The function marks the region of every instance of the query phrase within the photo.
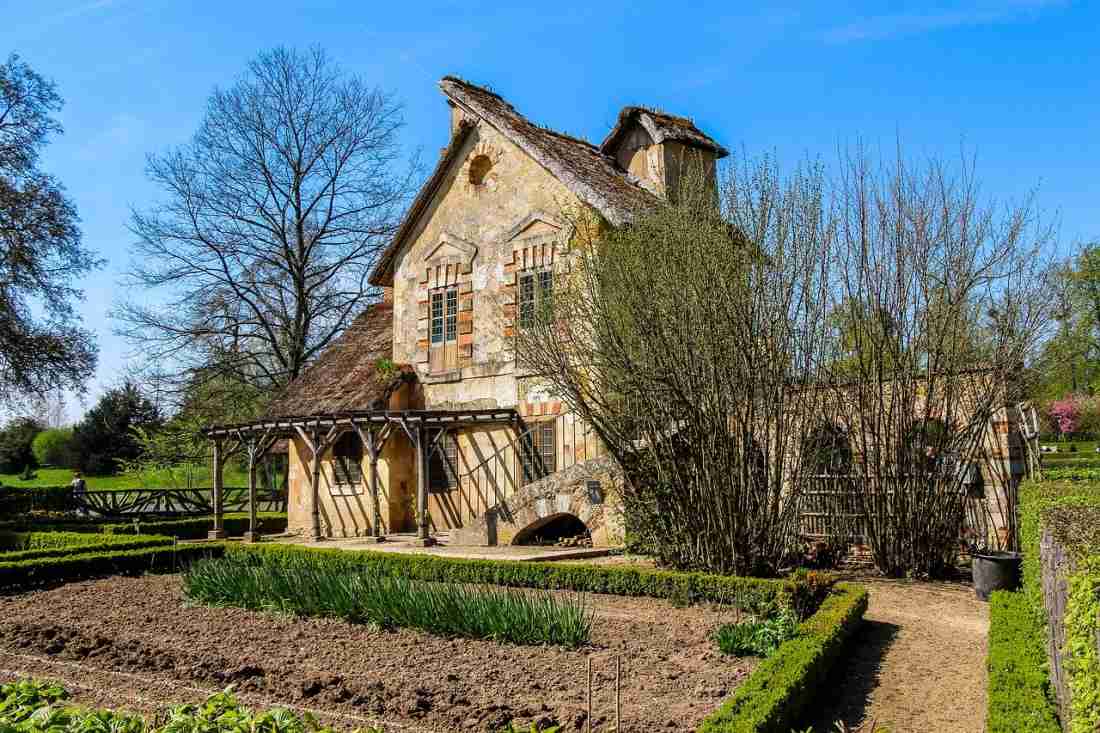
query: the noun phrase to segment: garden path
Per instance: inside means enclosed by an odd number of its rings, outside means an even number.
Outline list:
[[[895,733],[925,733],[929,731],[951,731],[955,733],[983,733],[985,724],[987,678],[985,664],[989,607],[976,599],[971,585],[951,582],[926,583],[894,580],[857,578],[871,592],[865,626],[856,636],[840,688],[822,696],[829,701],[815,717],[814,732],[833,733],[835,721],[842,721],[852,730],[870,732],[873,723]]]

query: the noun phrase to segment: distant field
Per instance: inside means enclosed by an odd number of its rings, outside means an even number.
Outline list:
[[[174,484],[166,472],[142,475],[126,474],[111,476],[86,476],[85,480],[89,490],[106,490],[152,488],[169,488],[185,486],[185,480],[181,474]],[[21,481],[18,474],[0,474],[0,483],[6,486],[31,488],[38,487],[67,485],[72,481],[73,475],[71,469],[47,468],[40,468],[35,471],[38,477],[30,481]],[[247,486],[247,473],[227,467],[224,471],[223,478],[225,486]],[[208,487],[212,485],[209,468],[204,467],[195,471],[194,485],[198,487]]]

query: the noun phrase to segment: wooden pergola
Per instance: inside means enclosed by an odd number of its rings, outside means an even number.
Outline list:
[[[383,448],[396,431],[400,430],[415,447],[417,466],[418,541],[425,545],[435,544],[429,532],[427,462],[444,434],[455,428],[491,424],[510,424],[520,429],[523,421],[514,409],[444,411],[416,410],[367,410],[284,418],[269,418],[247,423],[210,427],[202,431],[213,443],[213,488],[214,526],[208,536],[212,539],[225,539],[223,511],[223,467],[228,458],[243,450],[248,458],[249,529],[245,534],[245,542],[258,541],[256,471],[257,463],[276,441],[283,438],[298,438],[310,450],[309,477],[312,498],[310,540],[322,539],[320,512],[320,493],[321,457],[340,437],[349,432],[358,433],[370,461],[369,488],[373,510],[372,535],[381,537],[381,520],[377,464]]]

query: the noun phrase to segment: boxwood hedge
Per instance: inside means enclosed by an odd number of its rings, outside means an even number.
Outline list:
[[[113,534],[161,534],[182,539],[205,539],[213,524],[213,516],[170,518],[161,517],[138,520],[137,529],[133,521],[78,519],[63,520],[55,519],[42,521],[32,517],[24,517],[0,523],[0,532],[45,531],[58,531]],[[285,532],[287,527],[287,514],[283,512],[259,512],[258,516],[259,530],[262,534],[279,534]],[[249,529],[249,515],[245,512],[224,514],[224,522],[227,533],[231,536],[239,536]]]
[[[698,729],[699,733],[787,733],[802,720],[817,693],[830,687],[829,679],[844,651],[845,645],[862,621],[868,602],[867,591],[861,587],[842,583],[837,585],[815,613],[800,625],[798,635],[780,645],[777,651],[758,666],[749,677],[719,709],[705,720]]]
[[[0,547],[8,547],[19,548],[6,552],[0,552],[0,562],[14,562],[39,558],[60,557],[91,552],[112,550],[117,551],[171,545],[175,541],[171,537],[156,535],[142,535],[120,536],[65,532],[32,532],[5,534],[0,535]]]
[[[1051,699],[1047,673],[1043,626],[1022,592],[995,591],[990,598],[990,626],[987,661],[988,675],[988,708],[987,733],[1016,733],[1021,730],[1036,733],[1060,733],[1061,729]]]
[[[12,592],[39,584],[65,582],[112,575],[138,574],[148,572],[173,572],[200,558],[218,556],[224,552],[224,545],[220,543],[203,543],[190,545],[158,546],[127,550],[114,548],[57,557],[37,558],[12,562],[0,562],[0,589]]]
[[[1100,630],[1100,482],[1085,480],[1046,480],[1026,482],[1020,489],[1020,532],[1023,555],[1023,595],[1036,621],[1041,644],[1045,645],[1047,616],[1042,591],[1040,544],[1044,529],[1048,530],[1065,549],[1073,561],[1073,568],[1065,576],[1068,591],[1064,619],[1066,641],[1062,656],[1069,686],[1070,706],[1061,713],[1069,719],[1068,730],[1073,733],[1092,732],[1100,728]]]

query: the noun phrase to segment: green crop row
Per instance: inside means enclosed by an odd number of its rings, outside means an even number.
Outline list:
[[[698,729],[699,733],[787,733],[798,724],[819,692],[830,687],[830,676],[836,673],[837,664],[843,655],[846,643],[862,622],[868,600],[867,592],[863,588],[842,583],[837,585],[815,613],[800,625],[796,636],[782,643],[772,655],[760,663],[750,676],[718,710],[706,719]]]
[[[301,616],[330,617],[387,628],[414,628],[445,636],[489,639],[520,644],[553,644],[575,648],[589,642],[593,615],[580,596],[558,596],[546,591],[527,592],[508,588],[450,583],[429,583],[383,573],[378,566],[364,566],[351,571],[328,562],[321,556],[299,555],[290,560],[272,555],[235,553],[231,556],[201,561],[190,566],[184,577],[184,593],[192,600],[214,606],[234,606],[255,610],[271,610]]]
[[[138,715],[108,710],[94,710],[70,704],[68,693],[59,683],[46,680],[21,679],[0,686],[0,731],[15,733],[184,733],[239,733],[253,731],[268,733],[334,733],[331,729],[323,727],[309,714],[301,716],[282,708],[274,708],[261,712],[254,712],[241,706],[230,692],[215,693],[200,704],[185,704],[172,707],[157,717],[158,723],[151,725]],[[382,733],[381,728],[360,729],[359,733]]]
[[[100,551],[118,551],[170,545],[174,542],[173,538],[159,535],[99,535],[70,532],[33,532],[0,535],[0,546],[20,548],[6,552],[0,552],[0,562],[6,563],[44,558],[61,557]]]
[[[378,552],[351,552],[335,549],[318,549],[287,545],[272,544],[229,547],[228,554],[256,553],[288,563],[304,557],[348,571],[368,570],[373,573],[424,581],[464,583],[661,598],[680,603],[709,602],[731,604],[750,612],[768,613],[781,606],[793,608],[803,619],[814,611],[831,586],[831,577],[818,573],[805,573],[783,580],[748,578],[693,572],[668,571],[629,567],[494,560],[478,560]]]

